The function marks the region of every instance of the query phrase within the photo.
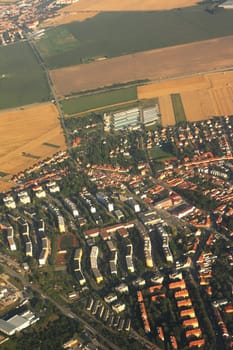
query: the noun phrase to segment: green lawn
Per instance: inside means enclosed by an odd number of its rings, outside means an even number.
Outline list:
[[[15,107],[32,103],[46,101],[49,99],[50,95],[49,89],[45,75],[42,69],[38,63],[29,45],[25,42],[21,42],[14,45],[5,46],[0,48],[0,92],[1,90],[0,99],[0,109]]]
[[[94,17],[81,22],[75,22],[54,28],[46,31],[46,36],[35,42],[46,62],[51,69],[54,68],[79,64],[93,60],[100,57],[112,57],[152,49],[165,47],[214,38],[233,34],[233,11],[229,10],[218,9],[213,15],[204,10],[206,5],[198,5],[198,6],[172,10],[168,11],[151,11],[139,12],[135,11],[127,12],[115,12],[101,13]]]
[[[186,121],[186,117],[183,105],[180,94],[172,94],[171,97],[174,113],[176,121],[176,123],[184,122]]]
[[[104,107],[105,108],[108,106],[115,104],[129,101],[137,99],[137,92],[136,87],[131,87],[127,88],[122,88],[118,90],[115,90],[107,92],[99,93],[87,96],[81,96],[64,100],[62,102],[62,106],[65,114],[69,114],[70,115],[87,111],[92,109]]]
[[[170,158],[174,158],[174,155],[171,154],[161,149],[160,147],[156,146],[154,147],[148,151],[149,157],[156,161],[156,160],[159,161],[165,160]]]

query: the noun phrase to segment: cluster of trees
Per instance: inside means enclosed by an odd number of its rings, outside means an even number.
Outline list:
[[[1,346],[2,350],[11,350],[15,349],[20,350],[30,349],[37,350],[62,350],[64,342],[71,338],[75,333],[82,330],[80,324],[72,319],[63,316],[59,316],[57,320],[48,322],[44,327],[40,327],[36,325],[28,330],[20,333],[10,340]]]
[[[204,195],[200,192],[192,190],[188,190],[184,189],[176,188],[176,192],[178,193],[190,203],[196,206],[197,208],[202,209],[208,211],[214,210],[217,206],[218,205],[217,201]]]

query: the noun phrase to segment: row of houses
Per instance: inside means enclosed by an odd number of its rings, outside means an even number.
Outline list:
[[[41,249],[39,256],[39,264],[40,266],[44,266],[47,262],[50,250],[51,250],[50,245],[50,241],[45,232],[45,224],[44,220],[40,219],[37,224],[37,232],[38,240],[40,241]]]
[[[93,246],[91,247],[90,258],[90,265],[97,284],[101,283],[103,281],[103,277],[98,267],[98,258],[99,250],[98,246]]]
[[[81,268],[81,264],[83,252],[82,248],[77,248],[75,251],[74,255],[73,262],[74,273],[76,278],[81,286],[85,285],[86,284],[86,280],[84,276]]]
[[[196,313],[192,305],[192,301],[184,279],[183,278],[181,273],[178,275],[174,276],[175,280],[170,282],[168,286],[169,290],[173,291],[174,298],[176,302],[179,316],[180,319],[185,332],[185,337],[189,348],[193,348],[200,347],[204,346],[205,342],[202,332],[200,328]]]
[[[21,204],[27,205],[26,204],[31,204],[31,199],[29,194],[27,190],[17,191],[17,198]],[[12,195],[11,194],[7,194],[4,198],[3,196],[3,202],[6,207],[10,209],[15,209],[16,207],[16,201]],[[34,184],[32,187],[32,191],[37,198],[45,198],[46,196],[46,192],[44,188],[40,185]],[[46,183],[47,190],[52,194],[58,192],[60,192],[60,188],[58,184],[54,181],[53,181]]]
[[[157,224],[156,227],[156,229],[158,232],[162,241],[162,247],[166,261],[169,263],[173,263],[174,261],[173,255],[170,248],[169,243],[169,239],[168,234],[164,228],[165,227],[161,224]]]
[[[33,249],[32,242],[30,236],[29,230],[29,226],[28,222],[26,222],[23,218],[19,218],[18,222],[17,220],[19,227],[19,231],[24,245],[25,255],[28,257],[32,257],[33,255]]]
[[[108,327],[117,329],[119,331],[130,331],[131,327],[131,321],[129,318],[125,318],[121,317],[116,314],[111,309],[98,300],[94,300],[93,298],[89,298],[86,305],[86,310],[88,311],[94,316],[98,318],[102,321],[107,324]]]
[[[60,233],[64,233],[66,229],[65,227],[65,223],[64,218],[61,214],[59,208],[54,205],[55,204],[50,203],[48,207],[51,213],[56,216],[56,218],[58,229]]]

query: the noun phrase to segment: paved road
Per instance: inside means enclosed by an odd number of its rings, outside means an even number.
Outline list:
[[[50,77],[49,70],[39,52],[34,44],[32,39],[27,35],[27,41],[34,53],[38,61],[46,76],[47,82],[49,86],[52,96],[53,101],[54,99],[54,104],[55,104],[58,110],[60,120],[62,128],[63,128],[66,141],[68,150],[72,149],[71,148],[71,145],[68,131],[65,125],[65,119],[64,114],[58,99],[55,88],[52,81]]]

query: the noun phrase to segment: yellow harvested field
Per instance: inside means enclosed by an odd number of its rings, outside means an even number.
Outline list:
[[[59,25],[75,21],[82,21],[92,17],[100,13],[104,12],[127,11],[149,11],[168,10],[176,8],[180,8],[192,6],[196,5],[198,1],[196,0],[168,0],[164,1],[160,0],[126,0],[122,1],[116,0],[79,0],[79,1],[62,9],[58,12],[58,16],[54,18],[46,20],[43,24],[44,27],[48,26],[52,26]]]
[[[165,127],[169,125],[175,125],[176,123],[173,108],[171,99],[170,95],[163,95],[165,96],[160,96],[159,99],[160,112],[162,117],[161,118],[162,125]]]
[[[201,119],[207,119],[212,116],[217,115],[217,110],[215,105],[215,101],[213,101],[211,95],[210,91],[206,90],[198,90],[196,91],[192,91],[182,92],[181,96],[183,105],[187,120],[192,121],[197,121]]]
[[[180,93],[184,91],[193,91],[195,85],[195,89],[206,89],[210,87],[210,82],[206,79],[204,75],[198,75],[196,76],[172,80],[168,80],[152,84],[137,87],[138,98],[141,99],[148,99],[152,98],[156,96],[161,96],[174,93]]]
[[[233,46],[232,44],[233,36],[229,36],[220,38],[165,48],[141,52],[76,66],[62,68],[50,71],[50,74],[55,86],[58,95],[63,96],[88,90],[92,90],[123,83],[148,79],[152,81],[165,79],[199,73],[227,67],[233,67]],[[190,90],[193,82],[201,88],[210,83],[201,77],[195,76],[188,81]],[[152,87],[155,89],[157,85],[150,85],[139,90],[139,97],[145,94],[145,98],[149,98],[149,94],[151,94]],[[165,92],[168,87],[167,83],[163,83],[162,87]],[[174,79],[174,82],[170,81],[169,84],[179,84]],[[180,89],[183,83],[180,81]]]
[[[167,102],[168,106],[166,112],[166,107],[164,106],[166,99],[161,99],[161,96],[166,97],[170,97],[171,94],[180,93],[187,121],[195,121],[207,119],[214,116],[229,115],[233,115],[233,71],[223,71],[225,72],[211,73],[185,78],[169,80],[154,84],[138,87],[138,99],[147,99],[159,97],[159,100],[163,125],[173,125],[168,123],[170,119],[170,101],[168,98]],[[161,108],[161,100],[163,106]]]
[[[0,112],[0,128],[1,132],[0,147],[0,172],[6,173],[10,175],[0,178],[0,191],[6,190],[11,186],[7,180],[14,174],[25,169],[62,149],[66,149],[64,136],[58,117],[58,112],[53,103],[46,103],[30,106],[23,108]],[[51,144],[59,146],[59,148],[52,147]],[[49,143],[50,145],[46,145],[43,143]]]

